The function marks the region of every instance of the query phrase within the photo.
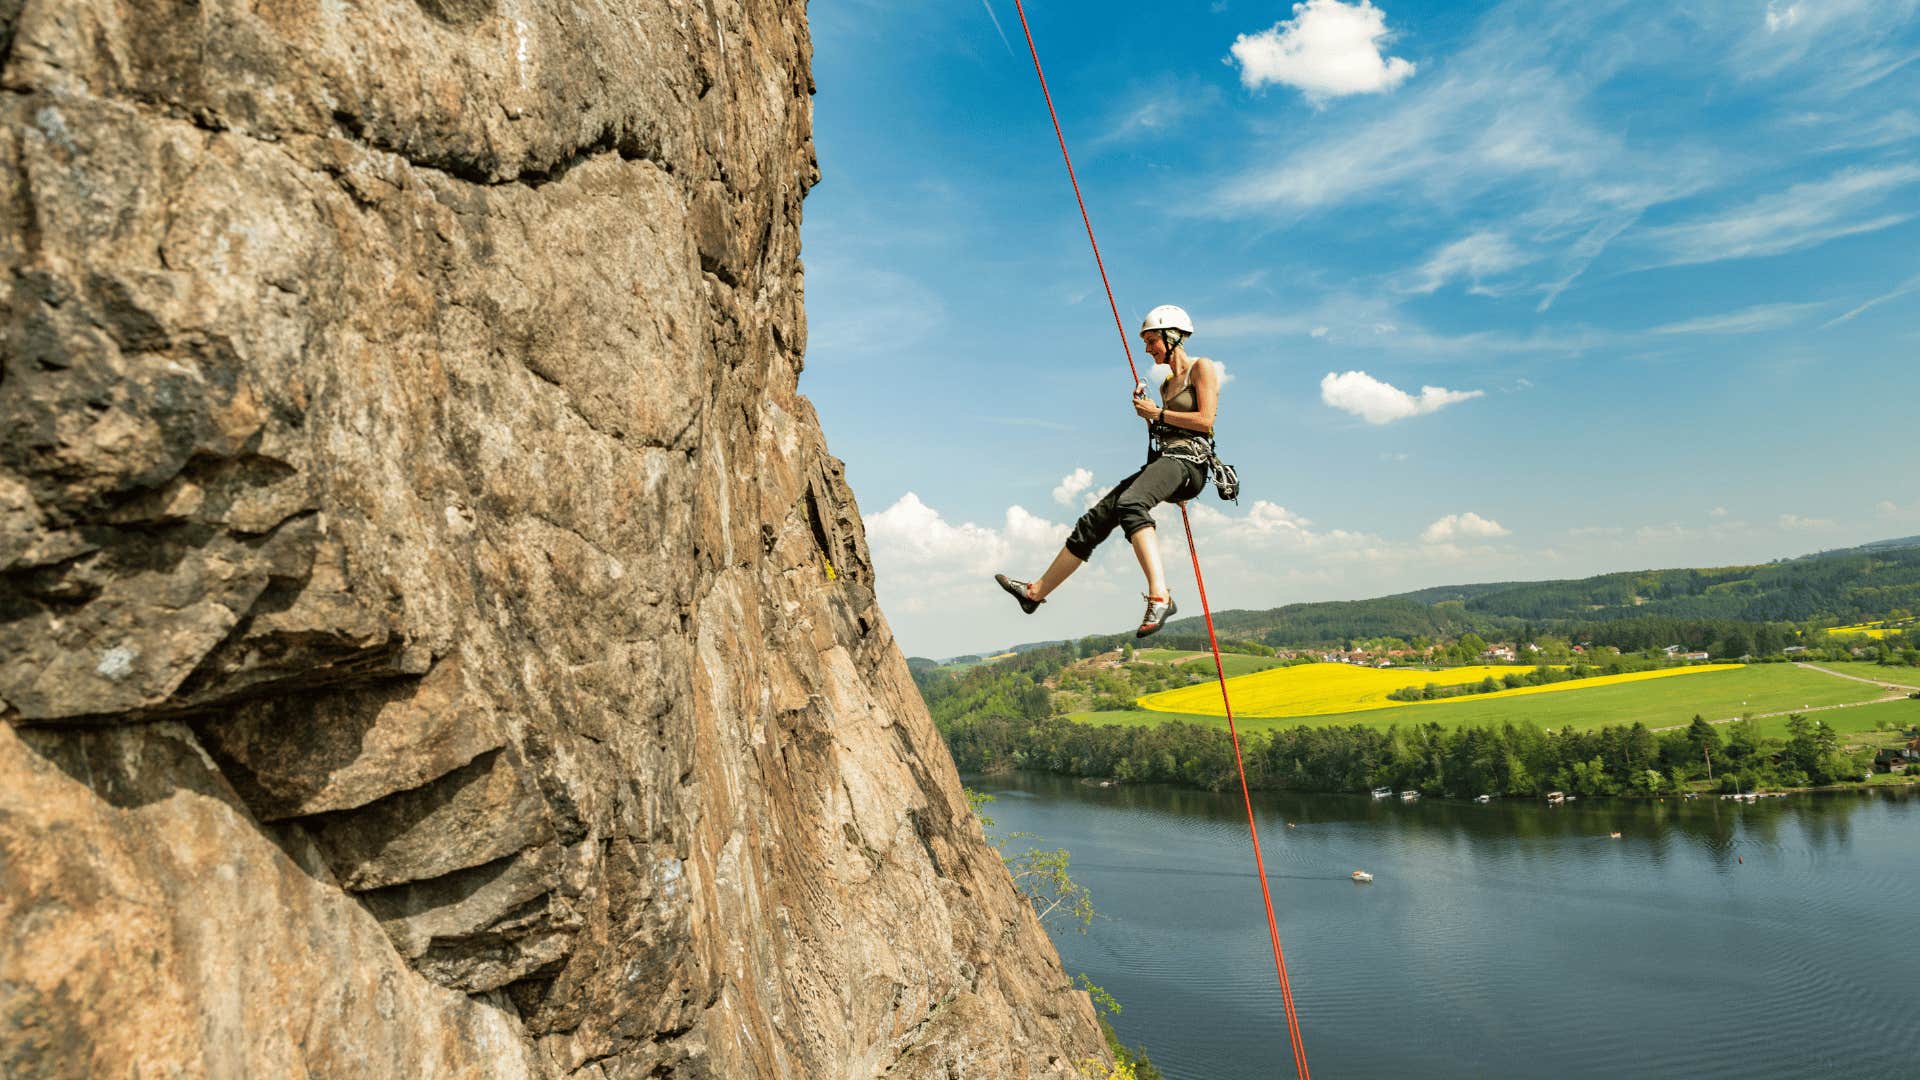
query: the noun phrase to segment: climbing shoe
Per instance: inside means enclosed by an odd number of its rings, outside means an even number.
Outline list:
[[[1006,591],[1017,599],[1024,613],[1031,614],[1045,601],[1030,599],[1027,592],[1030,583],[1014,580],[1003,574],[996,574],[994,580]]]
[[[1163,598],[1142,595],[1147,602],[1146,610],[1141,623],[1136,632],[1136,638],[1143,638],[1158,632],[1165,624],[1168,619],[1177,612],[1177,607],[1170,595]]]

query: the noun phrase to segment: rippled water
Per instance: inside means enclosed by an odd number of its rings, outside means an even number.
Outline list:
[[[1311,1069],[1322,1077],[1920,1077],[1920,1047],[1911,1038],[1920,995],[1920,797],[1895,793],[1808,794],[1758,803],[1584,800],[1557,809],[1518,799],[1484,806],[1430,800],[1411,805],[1345,796],[1265,796],[1255,799],[1263,847]],[[1065,966],[1108,988],[1126,1007],[1115,1023],[1126,1042],[1145,1045],[1168,1077],[1190,1080],[1291,1076],[1292,1066],[1241,798],[1156,787],[1095,788],[1061,777],[1020,775],[969,780],[999,798],[987,808],[1001,832],[1034,832],[1038,847],[1064,847],[1103,916],[1085,935],[1055,931]],[[1377,875],[1369,886],[1349,880],[1356,867]]]

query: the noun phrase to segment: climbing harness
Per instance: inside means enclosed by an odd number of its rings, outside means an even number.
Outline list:
[[[1228,694],[1221,656],[1185,502],[1179,505],[1222,695],[1249,825],[1255,861],[1269,925],[1270,936],[1297,1078],[1311,1080],[1265,869],[1239,741]],[[1118,311],[1062,131],[1047,84],[1022,1],[1014,1],[1063,158],[1135,386],[1141,383],[1128,338]],[[1232,488],[1237,496],[1237,476],[1230,476]]]

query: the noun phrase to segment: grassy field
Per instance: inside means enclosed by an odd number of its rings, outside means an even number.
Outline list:
[[[1583,728],[1644,722],[1653,728],[1684,724],[1696,713],[1717,721],[1748,713],[1762,714],[1806,708],[1872,701],[1886,692],[1863,683],[1789,665],[1771,664],[1702,672],[1682,677],[1596,686],[1593,679],[1571,684],[1577,691],[1516,696],[1486,695],[1400,707],[1291,717],[1235,718],[1242,730],[1268,730],[1305,724],[1320,726],[1362,724],[1373,727],[1434,722],[1451,727],[1506,723]],[[1073,719],[1090,723],[1152,725],[1173,719],[1224,727],[1222,715],[1128,710],[1072,714]],[[1835,710],[1819,717],[1838,726],[1853,720],[1848,714],[1865,710]],[[1211,708],[1218,710],[1218,688],[1213,685]],[[1859,721],[1871,727],[1871,718]]]
[[[1880,731],[1882,721],[1890,721],[1902,730],[1913,725],[1920,724],[1920,701],[1902,699],[1893,701],[1826,710],[1810,714],[1815,719],[1831,727],[1843,736],[1849,736]],[[1763,733],[1775,737],[1786,737],[1786,716],[1777,716],[1758,721]],[[1879,742],[1891,742],[1893,737],[1889,736]]]
[[[1363,668],[1342,664],[1313,664],[1264,672],[1230,680],[1237,716],[1274,718],[1320,716],[1394,708],[1434,708],[1451,703],[1393,701],[1388,695],[1405,687],[1427,685],[1460,686],[1527,672],[1516,666],[1477,666],[1428,671]],[[1512,689],[1474,697],[1484,700],[1576,691],[1586,693],[1608,685],[1681,677],[1698,677],[1717,671],[1731,670],[1739,665],[1718,665],[1639,672]],[[1223,714],[1218,691],[1214,687],[1198,685],[1165,691],[1140,698],[1139,705],[1153,712]]]
[[[1817,665],[1827,670],[1888,685],[1920,689],[1920,668],[1882,666],[1872,663],[1840,663],[1836,662]]]

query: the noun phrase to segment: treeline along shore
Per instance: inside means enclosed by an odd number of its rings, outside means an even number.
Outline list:
[[[1638,795],[1795,788],[1861,782],[1874,774],[1875,747],[1845,744],[1835,726],[1814,715],[1793,714],[1768,725],[1750,717],[1719,724],[1681,714],[1656,730],[1645,723],[1549,728],[1525,723],[1451,727],[1412,716],[1402,725],[1315,723],[1240,732],[1248,783],[1256,789],[1359,793],[1382,786],[1440,796]],[[988,663],[945,668],[916,660],[913,670],[935,720],[962,771],[1039,770],[1071,776],[1174,784],[1221,790],[1238,783],[1230,738],[1224,726],[1170,718],[1153,724],[1086,723],[1055,712],[1054,690],[1112,643],[1100,638],[1080,642],[1032,649]],[[1920,702],[1900,702],[1892,728],[1874,740],[1897,746],[1920,735],[1903,729],[1920,720]],[[1122,664],[1113,675],[1141,666],[1149,683],[1163,678],[1167,666]],[[1885,665],[1854,662],[1848,666],[1868,677]],[[1837,661],[1846,653],[1821,646],[1813,655]],[[1905,647],[1892,660],[1904,667]]]
[[[1522,724],[1448,730],[1433,722],[1381,729],[1363,726],[1301,726],[1241,736],[1249,788],[1268,790],[1362,792],[1381,786],[1439,796],[1540,796],[1555,790],[1578,795],[1658,795],[1705,789],[1733,792],[1826,785],[1859,779],[1871,769],[1871,751],[1843,750],[1833,729],[1798,714],[1789,718],[1786,739],[1765,737],[1753,720],[1713,726],[1701,718],[1679,730],[1655,732],[1643,724],[1550,732]],[[1178,784],[1222,791],[1238,783],[1230,739],[1225,729],[1174,721],[1151,726],[1092,725],[1057,716],[1028,718],[987,713],[942,726],[957,765],[964,773],[1032,769],[1073,776]]]

